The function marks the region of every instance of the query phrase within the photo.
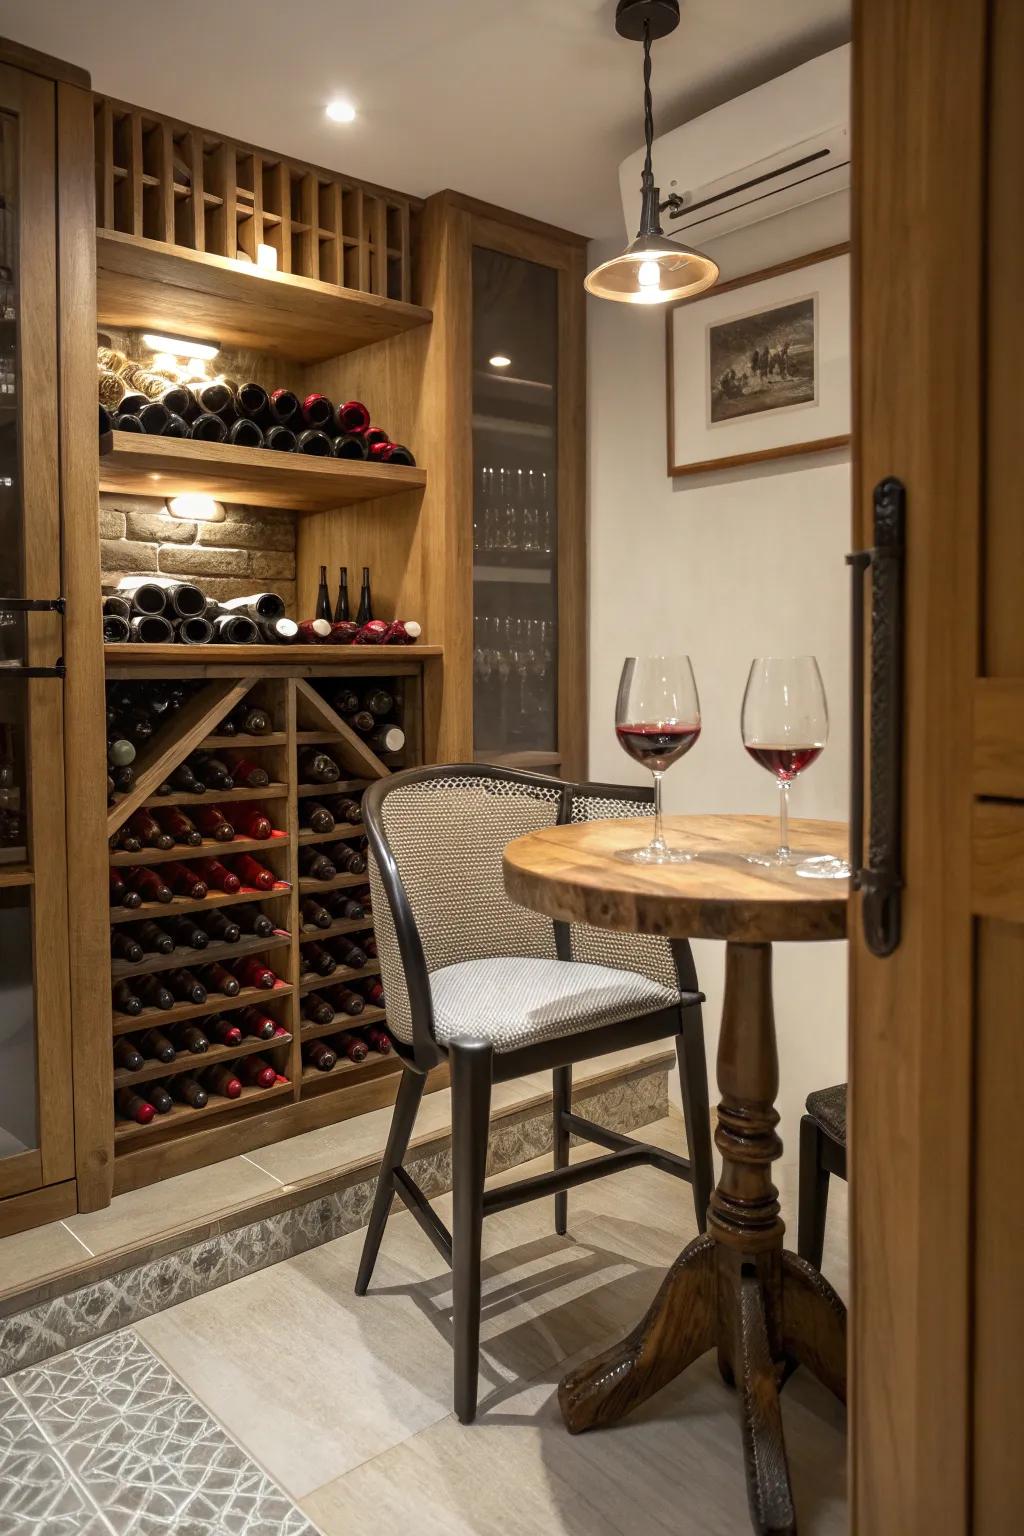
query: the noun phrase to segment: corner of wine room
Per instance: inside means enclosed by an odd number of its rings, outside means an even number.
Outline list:
[[[1020,1523],[1021,1242],[1011,1179],[1021,1160],[1024,825],[1019,428],[1022,8],[1006,0],[410,0],[136,4],[128,0],[0,0],[0,1535],[21,1536],[641,1536],[1011,1536]]]

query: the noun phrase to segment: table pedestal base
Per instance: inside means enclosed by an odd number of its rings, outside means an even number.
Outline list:
[[[779,1393],[789,1371],[802,1363],[843,1401],[846,1382],[846,1310],[838,1295],[814,1267],[782,1247],[784,1228],[769,1170],[782,1149],[776,1133],[777,1058],[771,996],[771,950],[769,944],[728,944],[726,987],[718,1065],[721,1100],[716,1143],[723,1156],[723,1173],[709,1205],[709,1234],[688,1244],[670,1270],[645,1318],[624,1341],[564,1378],[558,1392],[564,1420],[572,1433],[614,1423],[644,1402],[708,1350],[716,1347],[724,1380],[736,1385],[752,1522],[759,1536],[787,1536],[797,1530],[783,1437]]]

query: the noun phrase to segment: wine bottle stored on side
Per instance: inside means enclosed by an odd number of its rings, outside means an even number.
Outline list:
[[[326,1072],[333,1070],[337,1063],[337,1054],[325,1041],[315,1040],[306,1044],[303,1048],[303,1059],[310,1066],[319,1071]]]
[[[125,1036],[114,1041],[113,1055],[115,1068],[135,1073],[144,1067],[144,1058],[134,1043]]]
[[[208,937],[220,943],[232,945],[240,941],[242,929],[229,913],[219,909],[215,908],[205,915],[205,927]]]
[[[274,424],[287,424],[293,422],[299,413],[300,407],[299,401],[295,394],[285,388],[280,388],[271,392],[268,401],[268,414],[267,419]]]
[[[371,734],[376,729],[376,722],[372,713],[365,709],[358,709],[352,713],[345,716],[346,723],[355,731],[364,736]]]
[[[197,872],[212,891],[216,889],[226,894],[236,894],[241,888],[241,880],[238,874],[228,868],[218,860],[211,858],[196,860],[195,867]]]
[[[334,623],[347,622],[351,617],[350,612],[348,586],[348,568],[342,565],[339,569],[339,586],[333,616]]]
[[[394,712],[395,702],[393,695],[381,687],[371,687],[364,692],[362,699],[362,708],[366,710],[377,719],[384,720]]]
[[[203,1069],[199,1075],[199,1082],[208,1093],[229,1099],[237,1099],[241,1094],[243,1084],[232,1068],[225,1064],[215,1064]]]
[[[309,428],[299,433],[296,440],[296,452],[306,455],[323,457],[331,455],[331,439],[324,431],[314,428]]]
[[[244,756],[232,755],[229,761],[229,770],[236,786],[248,788],[264,788],[270,783],[269,771],[260,764]]]
[[[210,1038],[218,1044],[224,1046],[233,1047],[242,1043],[243,1037],[243,1031],[234,1018],[230,1020],[217,1016],[205,1020],[205,1026]]]
[[[175,1060],[177,1054],[174,1044],[163,1032],[156,1028],[152,1028],[142,1035],[139,1041],[139,1047],[145,1056],[156,1060],[164,1064],[169,1064]]]
[[[182,1073],[171,1079],[171,1090],[175,1098],[192,1108],[198,1110],[206,1107],[208,1103],[208,1094],[205,1088],[190,1074]]]
[[[217,642],[224,644],[257,644],[261,638],[259,628],[246,614],[220,614],[214,621],[214,629]]]
[[[192,794],[206,794],[206,786],[196,775],[188,762],[183,762],[173,769],[167,781],[172,790]]]
[[[302,1000],[302,1014],[314,1024],[323,1025],[331,1023],[336,1015],[329,1001],[320,993],[310,992]]]
[[[190,916],[183,915],[169,920],[168,927],[178,947],[191,950],[202,950],[209,946],[209,934]]]
[[[131,630],[130,621],[126,618],[111,614],[102,616],[102,631],[104,644],[120,644],[129,642],[131,638]]]
[[[203,980],[211,992],[216,992],[226,996],[237,996],[241,989],[240,983],[236,977],[222,965],[218,963],[214,963],[203,969]]]
[[[250,854],[240,854],[233,861],[234,870],[244,884],[258,890],[271,890],[277,884],[277,877],[273,871],[255,860]]]
[[[300,782],[328,784],[337,782],[341,776],[341,771],[336,761],[326,753],[314,748],[307,748],[300,753],[298,763]]]
[[[365,950],[359,945],[344,937],[337,937],[332,942],[332,951],[339,963],[351,969],[362,969],[368,962]]]
[[[133,933],[115,928],[111,930],[111,954],[113,958],[122,960],[130,964],[135,964],[141,962],[145,953],[142,946]]]
[[[255,622],[276,619],[284,616],[286,609],[285,601],[279,594],[272,592],[258,592],[226,600],[219,605],[225,611],[243,613]],[[255,706],[244,702],[232,711],[232,716],[246,713]]]
[[[335,1011],[353,1017],[357,1017],[364,1011],[365,1002],[362,996],[351,989],[341,985],[337,985],[330,988],[326,994]]]
[[[344,1055],[355,1064],[361,1064],[365,1061],[368,1054],[366,1043],[356,1035],[346,1031],[337,1036],[334,1043],[340,1054]]]
[[[243,932],[258,937],[267,937],[275,932],[275,926],[271,918],[264,912],[254,906],[245,905],[232,908],[232,916]]]
[[[330,912],[317,901],[307,897],[301,903],[301,925],[303,930],[310,929],[324,929],[331,927],[333,919]]]
[[[112,1000],[114,1009],[130,1017],[136,1017],[141,1014],[143,1007],[143,1002],[135,987],[126,980],[122,979],[113,983],[112,990]]]
[[[201,1005],[207,1001],[206,987],[187,969],[181,968],[165,972],[165,983],[179,1001],[195,1005]]]
[[[228,431],[228,441],[235,446],[250,448],[260,448],[265,446],[264,432],[257,422],[247,418],[241,417],[233,422]]]
[[[147,920],[138,924],[135,931],[139,941],[147,952],[167,955],[173,952],[175,944],[171,933],[160,926],[152,920]]]
[[[201,845],[203,836],[190,817],[176,807],[170,807],[160,810],[157,820],[163,830],[172,840],[173,845],[192,847]]]
[[[360,434],[348,433],[342,433],[334,438],[332,444],[332,457],[352,461],[365,461],[368,457],[368,448],[364,437]]]
[[[137,979],[134,984],[136,990],[146,1006],[155,1008],[161,1011],[168,1011],[173,1008],[175,1000],[173,995],[156,976],[148,975]]]
[[[150,868],[145,866],[134,866],[129,871],[129,882],[133,890],[145,901],[166,904],[173,900],[173,892],[167,881]]]
[[[233,825],[240,836],[260,841],[267,841],[272,837],[273,827],[270,818],[256,805],[240,803],[227,805],[225,809],[230,813]]]
[[[236,1069],[245,1084],[265,1089],[274,1086],[277,1081],[278,1075],[276,1069],[263,1058],[256,1055],[241,1058],[236,1064]]]
[[[278,985],[279,979],[275,972],[261,960],[253,956],[248,956],[232,962],[237,979],[242,987],[270,990]]]
[[[218,806],[210,805],[196,806],[195,816],[196,824],[206,838],[225,843],[233,841],[236,835],[235,827]]]
[[[299,848],[299,857],[298,861],[300,874],[306,878],[322,881],[326,881],[334,879],[338,871],[334,863],[325,855],[314,848],[308,847]]]
[[[378,979],[369,979],[361,983],[361,990],[365,1001],[372,1007],[385,1008],[385,1002],[383,986]]]
[[[274,728],[270,713],[259,706],[249,703],[237,706],[222,724],[221,730],[230,723],[232,734],[265,735],[270,734]],[[264,596],[270,598],[273,594],[261,594],[257,600],[261,602]]]
[[[242,1009],[235,1015],[242,1029],[249,1036],[256,1039],[267,1040],[273,1039],[278,1029],[277,1021],[257,1006],[253,1005]]]
[[[249,418],[257,422],[266,419],[269,405],[269,398],[266,390],[259,384],[251,381],[240,384],[235,395],[235,408],[240,417]]]
[[[370,426],[370,411],[361,401],[348,401],[338,406],[334,414],[334,419],[337,430],[342,433],[357,435],[365,434]]]
[[[356,616],[356,621],[360,626],[373,620],[372,598],[369,567],[364,567],[363,572],[359,606]]]
[[[377,1025],[367,1025],[363,1031],[363,1035],[371,1049],[384,1057],[392,1053],[392,1042],[386,1032]]]
[[[319,580],[315,608],[315,618],[324,619],[330,622],[332,617],[331,603],[327,580],[327,565],[321,565],[319,569]]]
[[[366,916],[366,910],[364,904],[361,900],[342,892],[331,892],[325,897],[332,920],[351,921],[360,921]]]
[[[391,441],[389,435],[382,427],[376,427],[370,426],[364,434],[367,444],[369,453],[372,457],[375,447],[387,444]]]
[[[153,1105],[143,1098],[133,1088],[120,1088],[115,1095],[115,1106],[118,1114],[121,1118],[132,1121],[140,1125],[147,1125],[154,1119],[156,1111]]]
[[[335,818],[328,806],[318,801],[308,799],[304,799],[299,802],[300,812],[300,823],[303,828],[322,834],[327,834],[333,831],[336,825]]]
[[[209,1049],[209,1040],[205,1032],[199,1025],[191,1023],[184,1023],[175,1027],[171,1037],[176,1049],[181,1053],[196,1055],[205,1054]]]
[[[228,427],[224,420],[216,414],[204,412],[196,415],[191,425],[191,434],[193,439],[200,441],[224,442],[228,435]]]
[[[343,684],[334,692],[331,702],[335,712],[344,717],[354,713],[360,708],[360,697],[348,684]]]
[[[373,933],[369,933],[361,941],[361,945],[366,955],[368,960],[377,960],[379,957],[377,941]]]
[[[174,630],[170,620],[162,615],[137,615],[130,621],[131,638],[132,642],[147,644],[171,644],[174,639]]]
[[[302,969],[321,976],[329,976],[337,969],[337,963],[332,954],[321,944],[317,942],[309,942],[302,945]]]
[[[176,620],[174,626],[178,643],[185,645],[206,645],[212,642],[214,634],[213,626],[206,618],[198,616]]]
[[[334,412],[332,403],[327,396],[321,393],[312,393],[304,398],[300,407],[302,420],[308,428],[326,429],[333,422]]]
[[[406,740],[405,732],[397,725],[393,723],[379,725],[365,737],[369,745],[379,752],[394,753],[402,750]]]
[[[168,850],[174,847],[174,838],[161,827],[151,812],[143,807],[133,813],[128,822],[128,826],[143,846],[161,850]]]
[[[265,431],[263,447],[272,451],[283,452],[296,452],[297,442],[296,434],[289,426],[282,424],[274,424]]]
[[[171,1096],[162,1084],[154,1083],[142,1087],[141,1094],[153,1107],[157,1114],[165,1114],[171,1111],[173,1104]]]
[[[194,752],[189,760],[193,771],[209,790],[226,791],[234,788],[234,780],[226,762],[222,759],[213,755],[201,752]]]
[[[195,414],[209,413],[219,415],[231,409],[232,403],[231,389],[227,384],[219,381],[201,381],[190,386],[193,401],[191,412]]]
[[[299,627],[296,621],[284,616],[279,618],[261,622],[259,626],[263,640],[268,644],[295,644],[299,639]]]
[[[299,640],[303,643],[318,644],[326,643],[331,637],[332,627],[329,621],[324,619],[301,620],[298,625]]]
[[[334,845],[334,860],[339,870],[352,875],[360,875],[366,873],[366,858],[361,852],[345,843]]]
[[[355,826],[362,822],[362,812],[360,802],[352,798],[346,797],[336,797],[329,801],[329,807],[336,821]]]
[[[173,894],[195,901],[203,900],[208,894],[208,886],[197,867],[175,861],[166,863],[162,867],[167,883]]]

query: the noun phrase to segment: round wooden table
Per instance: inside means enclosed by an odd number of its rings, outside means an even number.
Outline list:
[[[814,1267],[783,1248],[784,1226],[770,1168],[782,1151],[777,1131],[778,1062],[771,988],[772,942],[836,940],[845,937],[848,881],[800,878],[793,869],[769,868],[746,861],[748,851],[770,852],[777,844],[776,818],[753,816],[666,817],[666,840],[693,848],[699,857],[689,863],[651,867],[628,864],[612,857],[614,850],[648,841],[650,820],[613,820],[550,827],[511,842],[504,853],[505,885],[513,900],[560,920],[674,938],[716,938],[727,943],[725,989],[717,1068],[720,1102],[715,1140],[722,1157],[722,1174],[710,1200],[707,1235],[690,1242],[673,1265],[645,1317],[623,1342],[566,1376],[558,1389],[564,1421],[573,1433],[612,1423],[642,1403],[710,1348],[716,1347],[722,1376],[737,1389],[752,1522],[759,1534],[797,1531],[782,1430],[779,1390],[795,1364],[803,1364],[844,1401],[846,1378],[846,1312],[840,1297]],[[846,856],[845,825],[795,820],[789,830],[795,852]]]

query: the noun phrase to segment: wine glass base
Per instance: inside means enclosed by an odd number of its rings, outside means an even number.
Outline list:
[[[796,865],[800,857],[791,851],[784,852],[777,850],[771,852],[759,853],[749,853],[744,856],[747,862],[768,868],[787,868]]]
[[[643,847],[617,850],[613,853],[613,857],[623,862],[647,866],[678,864],[692,861],[698,856],[694,853],[683,849],[650,845]]]
[[[810,879],[840,879],[849,878],[852,872],[851,867],[846,860],[830,855],[817,855],[802,860],[797,866],[795,872],[800,877]]]

